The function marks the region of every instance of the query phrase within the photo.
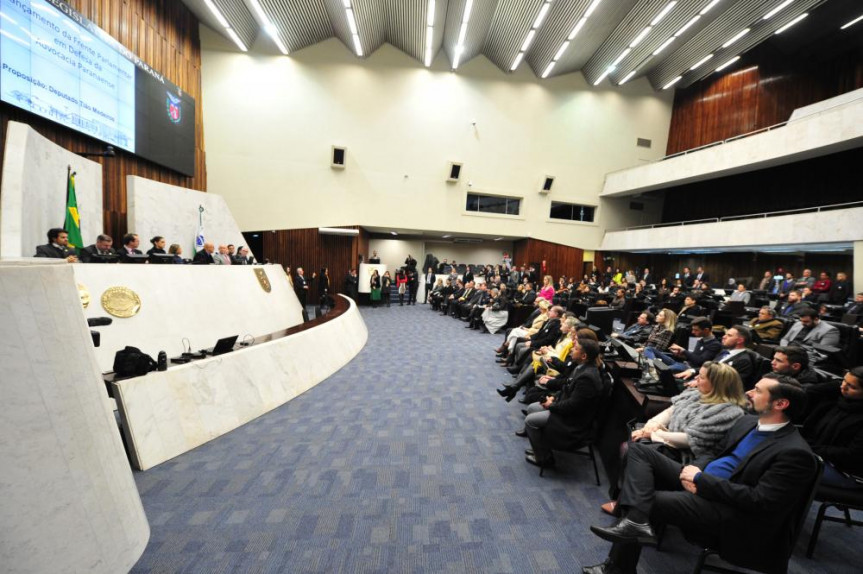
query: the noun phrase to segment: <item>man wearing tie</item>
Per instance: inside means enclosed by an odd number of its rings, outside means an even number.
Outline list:
[[[115,256],[116,252],[112,247],[113,240],[109,235],[99,234],[94,244],[84,248],[80,251],[79,256],[80,260],[85,263],[91,262],[95,256]]]
[[[125,260],[128,260],[128,255],[144,255],[138,248],[140,241],[137,234],[129,233],[123,236],[123,247],[120,252],[121,257]]]
[[[751,381],[755,370],[755,361],[747,346],[751,343],[751,332],[745,326],[735,325],[727,329],[721,341],[723,349],[713,358],[714,362],[727,364],[735,369],[742,380],[745,390],[751,388],[755,381]],[[693,369],[688,369],[674,376],[678,378],[688,379],[698,373]]]

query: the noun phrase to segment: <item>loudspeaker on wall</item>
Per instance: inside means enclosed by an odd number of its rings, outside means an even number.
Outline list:
[[[331,163],[331,167],[336,168],[345,168],[346,151],[346,147],[338,146],[332,146]]]
[[[544,176],[543,183],[539,193],[544,194],[549,194],[552,189],[553,183],[555,178],[552,176]]]
[[[458,182],[461,174],[461,169],[463,164],[458,162],[450,162],[449,167],[448,176],[446,180],[448,182]]]

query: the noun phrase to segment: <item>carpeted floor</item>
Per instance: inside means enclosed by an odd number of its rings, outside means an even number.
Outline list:
[[[134,573],[307,572],[580,572],[580,567],[604,561],[609,545],[589,533],[588,525],[612,522],[598,511],[608,485],[595,486],[589,461],[578,458],[540,479],[537,469],[523,462],[527,441],[512,435],[521,422],[520,404],[503,402],[493,390],[510,376],[493,363],[493,350],[502,338],[464,329],[465,324],[432,312],[424,305],[362,310],[371,338],[361,353],[345,368],[300,397],[221,438],[148,471],[135,475],[151,527],[150,542]],[[860,572],[858,549],[863,531],[829,523],[822,529],[815,561],[802,558],[814,519],[809,518],[791,566],[791,573]],[[662,574],[691,571],[698,551],[670,528],[663,551],[645,550],[639,571]]]

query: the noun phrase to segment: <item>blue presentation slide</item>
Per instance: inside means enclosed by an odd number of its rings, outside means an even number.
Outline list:
[[[0,0],[0,99],[6,102],[128,151],[135,152],[135,65],[118,51],[118,44],[105,33],[95,34],[66,15],[47,0]]]

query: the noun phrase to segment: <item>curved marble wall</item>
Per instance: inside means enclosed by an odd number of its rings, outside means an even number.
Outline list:
[[[196,361],[115,383],[115,394],[134,465],[144,470],[190,450],[230,431],[287,402],[321,382],[347,364],[364,346],[368,338],[368,331],[356,305],[352,300],[345,298],[351,307],[343,314],[327,322],[282,338],[259,344],[227,354]]]
[[[71,265],[53,264],[39,262],[0,263],[0,394],[3,406],[0,427],[0,572],[9,573],[80,572],[113,574],[129,571],[143,552],[149,537],[149,528],[105,388],[82,311]]]

